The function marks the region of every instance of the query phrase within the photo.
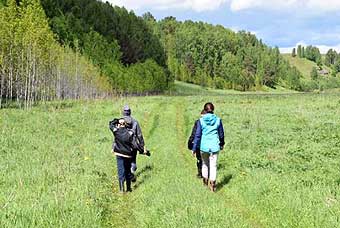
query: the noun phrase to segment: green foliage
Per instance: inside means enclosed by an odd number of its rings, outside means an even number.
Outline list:
[[[296,50],[297,49],[293,48],[292,53],[292,57],[296,57]],[[301,56],[301,53],[300,54]]]
[[[310,76],[312,80],[317,80],[319,76],[318,73],[317,69],[315,68],[317,67],[313,67],[313,68],[310,74],[312,74]]]
[[[320,52],[318,48],[311,45],[310,45],[306,47],[304,57],[305,55],[305,58],[314,62],[319,63],[320,63],[322,58]]]
[[[325,65],[329,66],[334,65],[338,56],[337,52],[335,50],[331,49],[326,53],[325,60]]]
[[[64,43],[68,43],[73,46],[76,39],[80,41],[80,47],[83,48],[87,34],[93,30],[105,38],[107,43],[109,48],[110,44],[118,42],[121,52],[121,59],[123,64],[128,65],[151,58],[164,68],[165,64],[165,55],[162,47],[159,41],[152,32],[142,18],[136,16],[132,11],[128,11],[124,8],[114,7],[108,3],[95,0],[75,0],[71,1],[63,0],[42,0],[42,4],[45,10],[47,15],[51,20],[51,25],[54,32],[58,35],[60,40]],[[107,45],[104,43],[100,45]]]
[[[284,85],[286,84],[286,88],[299,91],[303,90],[301,80],[301,75],[297,68],[295,67],[293,67],[291,71],[288,71],[288,73],[284,82],[280,82]]]
[[[333,76],[329,77],[318,77],[318,79],[316,80],[308,81],[304,81],[302,87],[304,91],[320,91],[333,89],[338,88],[340,87],[340,78],[335,76],[336,77]]]
[[[50,30],[46,16],[38,0],[24,0],[18,5],[16,0],[11,0],[7,2],[7,6],[0,9],[0,69],[2,73],[0,75],[0,109],[2,106],[2,98],[7,102],[15,100],[18,105],[28,107],[32,106],[35,102],[41,100],[45,101],[47,100],[73,98],[90,98],[98,96],[111,91],[107,87],[107,80],[102,79],[99,71],[85,58],[76,53],[58,45],[51,30]]]
[[[299,58],[303,58],[302,55],[302,49],[301,45],[298,45],[297,51],[297,55]],[[293,57],[294,57],[294,56],[293,55]]]
[[[316,63],[321,68],[323,63],[322,61],[322,57],[318,48],[311,45],[310,45],[305,48],[304,46],[298,45],[298,57],[301,58],[305,58]]]
[[[305,47],[303,46],[301,50],[301,58],[305,58]]]
[[[169,82],[167,82],[167,75],[163,68],[158,65],[154,60],[150,59],[142,63],[139,63],[126,67],[118,63],[114,64],[110,64],[105,66],[105,73],[112,76],[111,78],[111,82],[116,92],[123,93],[132,93],[143,94],[157,92],[161,92],[168,88]]]
[[[337,73],[339,73],[340,71],[340,54],[338,54],[335,50],[331,49],[329,49],[325,57],[325,65],[326,65],[332,69],[332,73],[330,74],[334,77],[337,77]]]
[[[337,73],[339,73],[340,71],[340,57],[338,57],[338,58],[335,62],[333,66],[334,71]]]
[[[89,33],[85,34],[83,47],[84,53],[90,57],[96,65],[103,67],[107,64],[115,62],[119,62],[119,61],[121,57],[120,48],[116,40],[114,40],[110,43],[102,36],[98,33],[94,31],[90,31]]]
[[[215,26],[201,22],[195,22],[191,21],[179,22],[173,17],[168,17],[154,24],[164,46],[168,55],[168,63],[170,74],[176,79],[205,86],[228,89],[232,88],[244,91],[248,90],[259,89],[263,86],[275,87],[278,83],[281,76],[290,73],[298,73],[290,67],[282,67],[288,64],[281,58],[278,48],[270,48],[266,46],[252,34],[243,31],[238,33],[232,31],[221,26]],[[300,78],[297,74],[296,78]]]
[[[95,0],[76,0],[72,1],[62,0],[50,1],[52,0],[42,0],[42,4],[50,21],[52,30],[58,35],[59,41],[63,44],[67,44],[74,48],[79,47],[80,51],[91,59],[95,65],[99,66],[102,72],[110,79],[112,86],[116,91],[133,93],[162,91],[168,87],[173,81],[174,77],[166,72],[166,55],[158,37],[154,33],[153,29],[154,17],[149,13],[143,17],[137,17],[132,11],[128,11],[124,8],[114,7],[110,4]],[[156,63],[164,69],[160,70],[157,66],[156,72],[150,75],[150,70],[155,70],[154,63]],[[150,69],[146,71],[141,68],[147,67],[143,64],[150,65]],[[150,78],[163,81],[150,82]],[[125,82],[120,81],[123,76]],[[161,73],[155,77],[155,73]],[[131,65],[131,70],[127,68]]]

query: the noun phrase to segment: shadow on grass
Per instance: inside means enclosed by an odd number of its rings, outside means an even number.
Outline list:
[[[232,178],[234,176],[231,174],[227,174],[229,175],[224,176],[220,182],[218,182],[216,188],[217,186],[217,191],[220,191],[223,187],[224,186],[228,184]]]
[[[218,163],[217,166],[218,171],[219,170],[224,168],[226,166],[222,163]]]
[[[134,185],[134,189],[136,189],[141,185],[148,179],[152,176],[151,175],[150,173],[153,169],[153,166],[148,165],[144,167],[138,172],[137,171],[136,178],[137,176],[137,181]]]

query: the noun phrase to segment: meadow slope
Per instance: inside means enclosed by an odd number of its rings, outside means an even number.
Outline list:
[[[12,109],[0,110],[0,170],[0,227],[316,227],[340,227],[340,94],[293,94],[289,95],[237,95],[158,97],[125,98],[103,101],[81,102],[55,102],[35,107],[27,111]],[[194,121],[198,116],[205,101],[212,101],[216,106],[216,112],[224,121],[226,137],[226,145],[219,158],[218,189],[215,194],[208,191],[195,176],[195,160],[185,146]],[[115,157],[111,154],[112,133],[108,130],[108,121],[120,114],[120,109],[126,102],[132,107],[134,116],[140,121],[148,146],[153,154],[150,158],[138,156],[138,179],[131,193],[123,195],[118,194]]]

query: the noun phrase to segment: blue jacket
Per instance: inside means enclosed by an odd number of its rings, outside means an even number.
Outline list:
[[[222,122],[220,118],[219,118],[214,114],[209,113],[201,117],[198,125],[196,130],[193,148],[193,152],[199,149],[203,152],[210,153],[215,153],[219,152],[220,148],[224,146],[225,142],[224,141],[224,131]]]

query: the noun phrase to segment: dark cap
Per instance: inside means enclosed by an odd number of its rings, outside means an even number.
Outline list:
[[[123,108],[123,113],[122,111],[123,116],[130,116],[131,114],[131,110],[129,106],[127,105],[126,104]]]
[[[123,109],[123,111],[131,111],[130,107],[127,105],[125,105]]]

